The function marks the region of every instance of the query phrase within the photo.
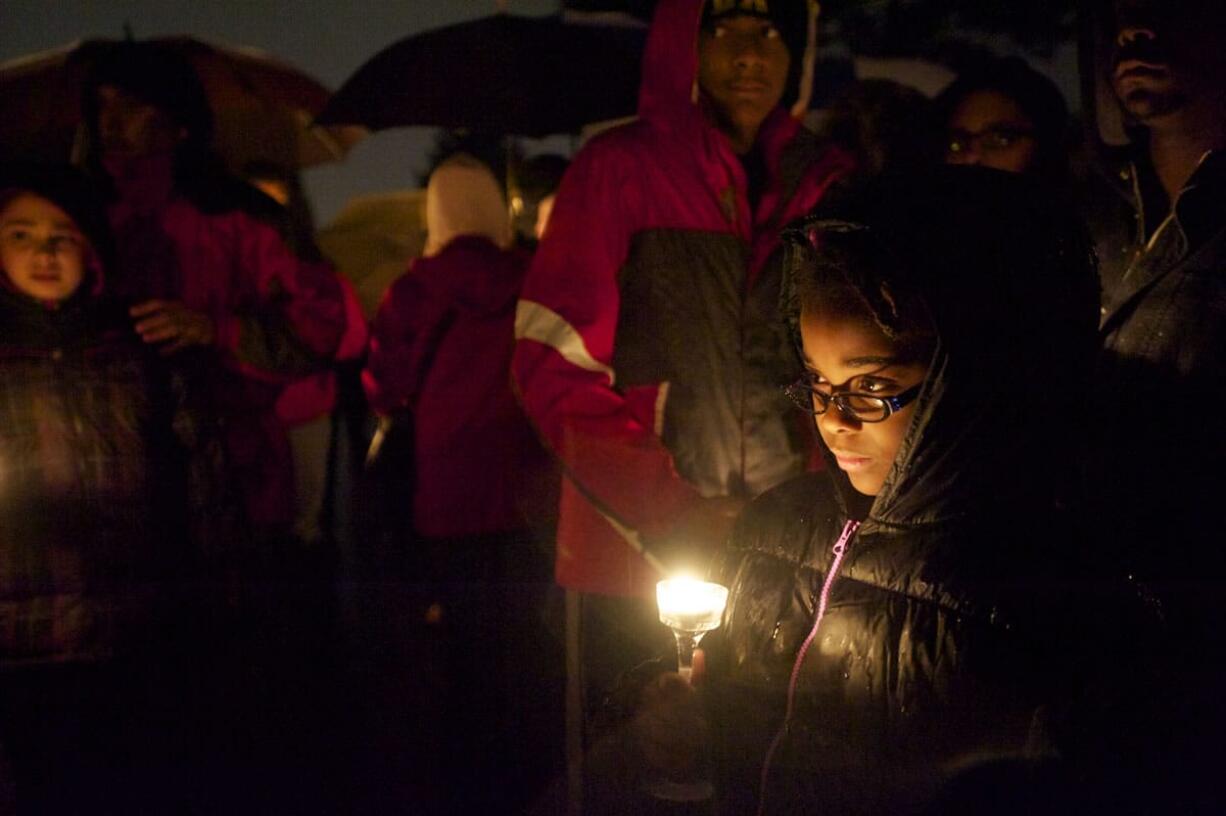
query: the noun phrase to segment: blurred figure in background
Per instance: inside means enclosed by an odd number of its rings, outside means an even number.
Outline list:
[[[334,514],[325,502],[338,496],[338,477],[345,486],[353,481],[336,471],[342,464],[335,457],[334,433],[337,422],[333,413],[338,401],[338,368],[347,363],[359,366],[368,340],[368,328],[352,284],[341,275],[335,274],[345,304],[345,330],[334,356],[334,366],[286,385],[277,399],[275,411],[288,433],[292,453],[295,515],[293,529],[295,537],[316,555],[324,555],[332,549],[332,542],[337,532],[333,526]],[[321,256],[314,240],[313,218],[297,173],[284,165],[265,161],[248,164],[242,172],[245,178],[284,209],[285,221],[282,232],[287,242],[301,256],[319,260]]]
[[[182,772],[194,768],[198,701],[185,691],[208,664],[213,608],[196,604],[209,596],[196,592],[219,574],[237,531],[237,506],[226,498],[220,436],[185,372],[169,367],[133,333],[125,307],[104,295],[113,255],[103,200],[79,172],[66,168],[6,168],[0,172],[0,748],[14,768],[17,813],[187,811],[193,793]]]
[[[299,595],[302,552],[293,539],[294,499],[291,447],[276,404],[285,385],[328,366],[345,332],[345,305],[337,278],[326,262],[295,252],[277,230],[284,216],[278,205],[226,171],[211,148],[212,115],[202,83],[185,57],[154,42],[123,42],[93,65],[82,99],[87,135],[83,161],[110,193],[108,212],[119,260],[114,292],[127,304],[138,336],[179,369],[192,365],[223,427],[229,483],[242,500],[255,544],[241,554],[243,616],[225,640],[228,651],[210,666],[210,717],[199,742],[210,745],[213,780],[206,794],[255,810],[265,809],[264,796],[293,811],[315,802],[326,789],[325,776],[335,666],[323,659],[336,644],[335,631],[324,627],[330,608],[315,603],[317,614],[304,619]]]
[[[562,156],[554,154],[541,154],[521,161],[517,163],[510,179],[509,200],[512,218],[512,225],[517,241],[528,246],[535,246],[540,239],[549,218],[556,192],[569,162]]]
[[[259,538],[269,541],[290,532],[293,514],[289,445],[273,407],[281,388],[290,379],[322,368],[338,346],[346,322],[340,287],[328,265],[294,253],[268,221],[280,217],[274,204],[225,172],[209,148],[213,120],[202,85],[186,59],[157,44],[134,42],[119,47],[96,66],[83,95],[90,148],[84,162],[111,189],[110,218],[115,235],[121,272],[114,291],[130,303],[138,334],[168,356],[204,352],[216,385],[213,391],[226,428],[229,463]]]
[[[932,114],[931,103],[921,92],[892,80],[876,79],[858,81],[852,84],[831,103],[822,126],[822,132],[833,142],[855,157],[856,162],[852,177],[854,181],[861,182],[887,172],[921,166],[927,160],[928,146],[920,135],[925,131]]]
[[[1018,57],[980,59],[965,66],[954,81],[938,95],[933,104],[941,155],[949,164],[976,164],[1009,172],[1035,174],[1054,184],[1067,184],[1070,142],[1069,121],[1066,103],[1055,84]]]
[[[512,246],[512,231],[504,196],[489,167],[462,153],[445,161],[431,175],[427,189],[425,254],[391,287],[376,317],[363,382],[372,408],[383,418],[399,412],[413,426],[414,484],[405,485],[422,551],[424,576],[435,591],[426,618],[442,628],[447,652],[445,742],[449,812],[517,812],[560,763],[560,689],[549,685],[560,676],[561,661],[540,626],[541,609],[549,582],[548,548],[558,475],[511,391],[510,374],[515,306],[526,269],[527,255]]]
[[[1098,428],[1093,489],[1098,496],[1106,556],[1126,564],[1165,617],[1169,632],[1162,694],[1153,695],[1162,716],[1147,735],[1137,777],[1155,780],[1147,812],[1223,813],[1226,805],[1216,753],[1226,722],[1220,694],[1226,680],[1217,657],[1226,645],[1220,623],[1226,561],[1220,542],[1219,502],[1226,491],[1226,435],[1213,430],[1213,415],[1226,389],[1226,83],[1226,5],[1212,0],[1120,0],[1100,7],[1109,22],[1111,46],[1098,67],[1120,105],[1097,113],[1101,118],[1122,113],[1128,144],[1104,170],[1125,205],[1114,227],[1098,244],[1104,259],[1100,332],[1104,353],[1097,383],[1100,402],[1112,408]]]

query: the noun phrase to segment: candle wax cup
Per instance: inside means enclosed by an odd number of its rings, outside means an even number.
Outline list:
[[[659,582],[657,586],[657,598],[660,621],[678,632],[703,633],[719,627],[727,597],[727,588],[717,584],[689,579],[672,579]]]

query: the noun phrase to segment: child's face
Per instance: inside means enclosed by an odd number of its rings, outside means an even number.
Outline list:
[[[800,327],[806,367],[819,383],[828,383],[835,393],[858,393],[881,397],[895,396],[922,382],[926,375],[927,364],[900,359],[893,343],[875,326],[864,320],[813,313],[802,311]],[[819,433],[856,490],[864,495],[875,496],[880,492],[908,428],[914,407],[913,401],[879,422],[862,422],[848,416],[833,404],[814,419]]]
[[[785,90],[791,57],[787,45],[770,21],[747,15],[733,15],[717,21],[699,34],[699,85],[714,105],[717,121],[733,140],[735,148],[749,150],[763,121],[779,103]]]
[[[70,297],[82,283],[89,244],[70,216],[50,201],[34,194],[20,193],[0,210],[0,267],[19,291],[35,299],[46,302],[60,302]]]

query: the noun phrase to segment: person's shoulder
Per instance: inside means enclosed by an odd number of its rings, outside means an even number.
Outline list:
[[[644,120],[634,120],[610,128],[590,137],[576,155],[572,165],[578,167],[577,172],[583,172],[583,168],[588,168],[588,172],[599,171],[614,173],[623,173],[627,171],[641,171],[645,163],[659,158],[662,154],[663,145],[654,130]]]
[[[751,549],[790,558],[796,555],[797,549],[805,547],[816,529],[828,527],[834,530],[843,514],[832,481],[826,473],[804,473],[780,484],[757,497],[748,505],[737,521],[732,539],[733,547]]]
[[[800,126],[784,147],[780,159],[780,171],[782,175],[810,172],[817,168],[830,175],[847,175],[855,168],[856,160],[852,154],[831,140],[815,133],[804,126]]]

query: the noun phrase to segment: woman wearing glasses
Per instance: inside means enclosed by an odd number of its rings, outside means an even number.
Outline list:
[[[1017,57],[982,59],[965,67],[958,76],[933,102],[940,135],[940,153],[945,163],[981,165],[1009,172],[1035,174],[1054,184],[1065,184],[1069,172],[1068,155],[1070,147],[1067,106],[1061,93],[1052,81]]]
[[[791,317],[807,373],[787,394],[812,417],[828,469],[782,485],[750,504],[711,578],[731,588],[723,627],[708,637],[706,677],[699,687],[714,731],[717,784],[729,813],[866,813],[962,812],[1041,812],[1070,806],[1074,781],[1053,758],[1080,759],[1066,741],[1069,728],[1090,731],[1069,703],[1088,687],[1102,705],[1112,696],[1095,686],[1113,648],[1079,612],[1105,610],[1111,584],[1077,566],[1086,547],[1066,504],[1095,342],[1097,280],[1091,250],[1079,227],[1025,179],[980,169],[946,168],[930,178],[886,181],[830,218],[814,218],[790,233]]]

